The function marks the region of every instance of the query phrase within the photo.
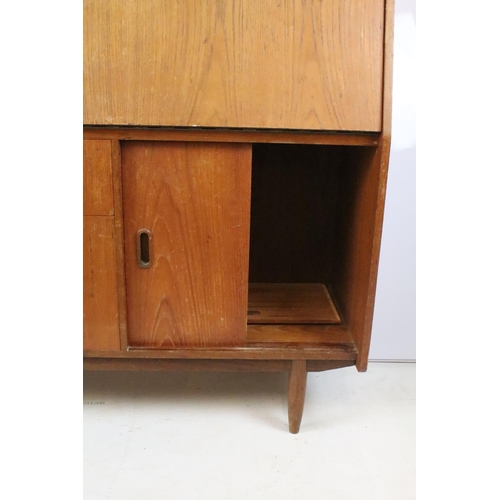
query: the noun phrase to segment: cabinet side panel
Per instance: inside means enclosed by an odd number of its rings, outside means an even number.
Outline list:
[[[370,152],[348,160],[352,168],[346,170],[344,189],[350,190],[350,199],[355,201],[351,205],[344,203],[340,211],[339,220],[343,220],[343,227],[340,232],[343,243],[340,248],[337,270],[332,281],[338,298],[342,301],[342,307],[349,320],[352,335],[359,353],[356,365],[359,371],[366,371],[370,346],[378,268],[388,170],[391,136],[391,123],[394,31],[394,0],[386,0],[386,7],[384,23],[384,70],[382,131],[378,146]]]
[[[85,216],[83,224],[84,247],[83,252],[84,259],[83,264],[84,277],[83,290],[83,310],[84,314],[83,325],[84,338],[83,343],[84,350],[101,351],[120,350],[120,340],[118,306],[115,242],[114,217],[90,216]]]
[[[344,168],[340,170],[339,188],[345,195],[339,199],[337,230],[338,243],[335,254],[336,263],[332,279],[332,287],[348,325],[359,354],[358,367],[361,371],[365,371],[369,350],[378,265],[381,229],[381,212],[384,206],[385,192],[379,183],[385,183],[386,171],[386,164],[381,161],[382,146],[375,148],[361,148],[351,150],[345,154]]]
[[[146,347],[221,346],[241,345],[245,343],[248,290],[248,270],[250,203],[251,145],[139,142],[122,142],[125,255],[127,290],[127,313],[129,345]],[[137,259],[137,232],[143,228],[150,231],[149,268],[140,268]]]
[[[83,211],[84,215],[114,215],[114,209],[112,167],[111,140],[83,140],[83,178],[84,182],[83,193]]]
[[[188,126],[320,130],[381,131],[384,0],[332,0],[321,2],[310,0],[277,2],[273,0],[226,0],[210,1],[188,0],[84,0],[84,124]]]

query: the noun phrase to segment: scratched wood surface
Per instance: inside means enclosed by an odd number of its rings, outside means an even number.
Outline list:
[[[245,344],[246,326],[250,208],[251,146],[247,145],[141,142],[122,142],[122,168],[124,212],[125,256],[129,345],[153,347],[210,346],[231,346]],[[136,232],[143,228],[149,229],[152,233],[150,250],[151,268],[141,270],[136,261]]]
[[[384,0],[331,0],[322,2],[311,0],[220,0],[207,2],[196,0],[84,0],[84,124],[189,126],[365,131],[381,131],[382,100]]]
[[[83,140],[83,211],[84,215],[114,215],[113,192],[113,188],[111,142],[110,140]]]
[[[83,224],[83,238],[84,242],[83,253],[83,346],[85,350],[94,350],[111,351],[120,349],[120,338],[115,247],[115,230],[113,217],[91,216],[85,216]]]

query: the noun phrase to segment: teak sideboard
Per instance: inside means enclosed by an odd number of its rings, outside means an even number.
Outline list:
[[[196,0],[84,0],[84,223],[84,369],[156,370],[289,371],[289,427],[292,434],[299,431],[303,408],[307,373],[356,365],[359,372],[367,369],[377,276],[390,143],[393,18],[393,0],[216,0],[207,3]]]

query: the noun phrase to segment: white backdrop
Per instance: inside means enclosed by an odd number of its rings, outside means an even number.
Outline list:
[[[416,343],[415,339],[416,325],[415,259],[416,229],[415,213],[416,199],[416,116],[415,108],[416,44],[416,11],[415,0],[396,0],[395,13],[394,65],[393,98],[392,142],[378,279],[370,356],[370,360],[414,360],[416,356]]]

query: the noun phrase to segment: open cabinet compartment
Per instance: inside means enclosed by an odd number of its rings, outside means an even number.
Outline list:
[[[284,349],[292,356],[287,346],[322,348],[318,356],[330,359],[357,359],[358,352],[368,346],[378,248],[376,229],[383,197],[380,185],[380,145],[322,145],[314,144],[193,142],[124,140],[120,143],[126,288],[127,328],[123,343],[129,349],[243,349],[258,346]],[[151,266],[144,268],[137,263],[137,236],[145,227],[151,236]]]
[[[280,144],[253,144],[250,237],[248,333],[248,343],[279,342],[326,344],[333,342],[352,342],[351,327],[362,313],[360,302],[366,301],[369,267],[365,261],[372,249],[370,243],[373,239],[373,223],[376,206],[373,159],[377,147]]]

